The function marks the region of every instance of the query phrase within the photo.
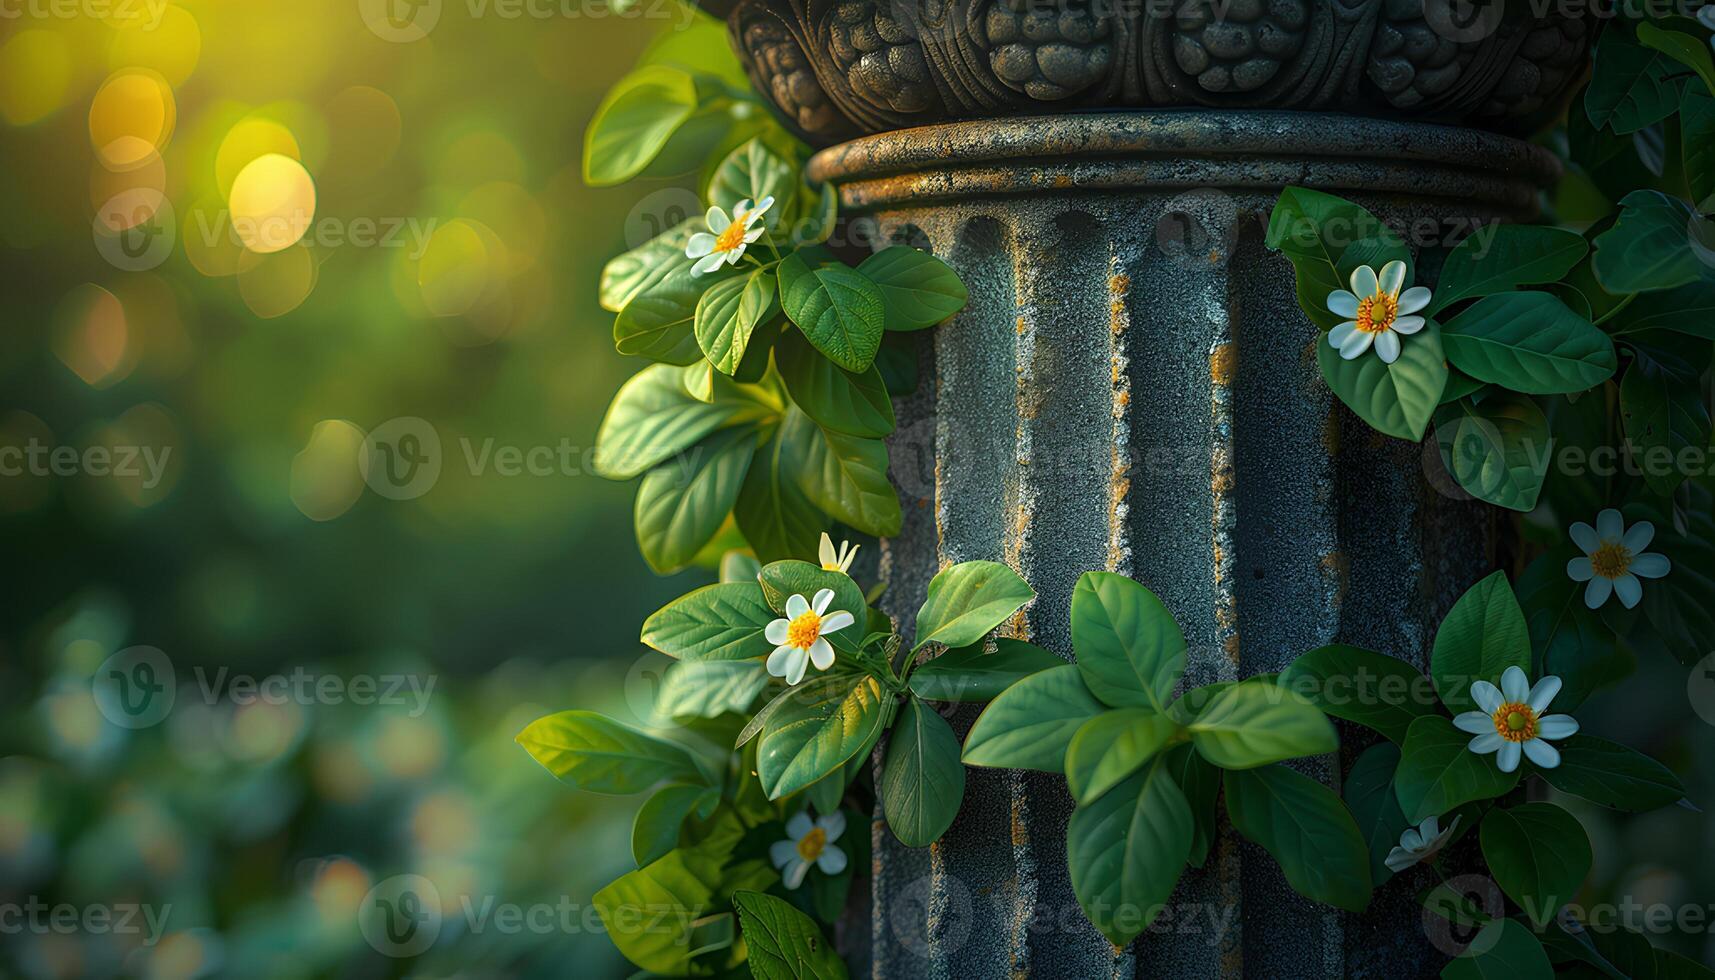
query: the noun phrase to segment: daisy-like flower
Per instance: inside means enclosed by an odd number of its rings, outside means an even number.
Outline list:
[[[1565,739],[1580,730],[1578,722],[1570,714],[1544,715],[1545,710],[1562,687],[1561,678],[1546,675],[1531,687],[1524,670],[1512,665],[1502,675],[1500,687],[1481,679],[1471,685],[1471,696],[1481,710],[1462,713],[1454,719],[1455,726],[1476,736],[1468,745],[1470,751],[1480,754],[1497,753],[1497,765],[1503,773],[1517,770],[1521,754],[1541,768],[1555,768],[1560,762],[1560,753],[1544,739]]]
[[[1439,826],[1439,817],[1431,816],[1416,827],[1405,830],[1400,837],[1399,844],[1393,848],[1384,860],[1385,866],[1397,873],[1415,865],[1433,859],[1445,846],[1459,826],[1463,816],[1456,816],[1452,824],[1443,830]]]
[[[826,612],[834,597],[833,589],[822,589],[815,594],[813,604],[799,594],[790,595],[785,605],[787,617],[773,620],[765,627],[764,635],[768,641],[777,645],[766,661],[767,671],[772,675],[784,678],[788,685],[795,685],[801,681],[810,662],[819,670],[827,670],[835,661],[835,653],[825,634],[843,629],[855,622],[854,614],[844,611]]]
[[[1328,295],[1327,306],[1336,315],[1348,318],[1330,331],[1329,342],[1345,360],[1354,360],[1373,347],[1384,363],[1393,363],[1400,356],[1402,345],[1401,336],[1417,333],[1426,325],[1426,318],[1417,314],[1428,306],[1432,297],[1431,289],[1419,286],[1401,292],[1408,271],[1404,262],[1396,260],[1385,264],[1379,274],[1369,266],[1359,266],[1350,277],[1351,290],[1337,290]]]
[[[826,875],[837,875],[847,867],[847,855],[834,843],[846,827],[845,815],[837,811],[812,820],[807,811],[801,811],[787,821],[786,829],[790,839],[775,842],[770,847],[770,858],[776,869],[781,871],[783,882],[789,890],[800,887],[812,863]]]
[[[819,560],[823,570],[848,573],[855,556],[861,545],[852,545],[847,541],[842,541],[837,550],[828,534],[823,532],[820,539],[819,550]]]
[[[774,198],[769,196],[756,203],[754,207],[749,199],[738,202],[731,219],[719,205],[711,206],[705,218],[711,233],[695,233],[688,241],[685,254],[689,258],[698,259],[693,268],[693,275],[703,275],[719,269],[723,263],[733,265],[740,261],[747,247],[760,239],[767,231],[760,223],[764,215],[773,206]]]
[[[1599,513],[1595,528],[1584,522],[1574,523],[1570,529],[1571,539],[1586,555],[1568,561],[1567,573],[1574,581],[1587,582],[1584,599],[1589,608],[1596,609],[1605,604],[1611,595],[1617,594],[1624,608],[1633,609],[1642,599],[1641,578],[1661,578],[1671,571],[1671,562],[1663,555],[1643,552],[1653,540],[1655,529],[1652,523],[1643,520],[1626,529],[1621,511],[1609,508]]]

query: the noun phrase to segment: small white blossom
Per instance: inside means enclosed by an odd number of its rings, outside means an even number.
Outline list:
[[[815,594],[813,604],[798,593],[788,597],[785,607],[788,616],[771,621],[765,629],[765,639],[777,645],[766,661],[766,669],[772,675],[784,678],[788,685],[795,685],[802,680],[808,664],[813,663],[818,670],[826,670],[834,663],[835,653],[825,635],[850,626],[855,620],[855,615],[845,611],[826,612],[835,595],[832,589],[822,589]]]
[[[846,541],[842,541],[837,550],[828,534],[823,532],[820,539],[819,550],[819,561],[823,570],[848,573],[855,556],[861,545],[853,545]]]
[[[1396,260],[1385,264],[1379,274],[1369,266],[1359,266],[1350,277],[1351,290],[1336,290],[1328,295],[1327,306],[1335,315],[1348,318],[1330,331],[1329,342],[1345,360],[1354,360],[1373,347],[1383,362],[1391,364],[1399,358],[1402,348],[1401,336],[1414,334],[1426,326],[1426,318],[1417,314],[1429,305],[1433,294],[1427,287],[1414,287],[1403,292],[1407,270],[1404,262]]]
[[[1609,508],[1599,513],[1595,527],[1582,522],[1575,523],[1570,530],[1571,539],[1586,555],[1568,561],[1567,573],[1574,581],[1587,582],[1584,599],[1589,608],[1598,609],[1616,593],[1625,609],[1635,608],[1642,599],[1642,578],[1661,578],[1671,571],[1671,562],[1663,555],[1643,552],[1653,540],[1655,529],[1652,523],[1642,520],[1627,530],[1620,510]]]
[[[1452,824],[1444,830],[1439,828],[1438,816],[1431,816],[1416,827],[1405,830],[1400,837],[1399,844],[1393,848],[1384,860],[1385,866],[1397,873],[1417,864],[1431,860],[1443,849],[1459,826],[1463,816],[1456,816]]]
[[[784,886],[794,890],[801,885],[812,863],[826,875],[837,875],[846,869],[848,859],[843,850],[834,844],[844,831],[847,819],[837,811],[812,820],[807,811],[801,811],[787,821],[786,829],[790,839],[778,841],[769,846],[772,864],[781,872]]]
[[[1579,724],[1570,714],[1544,715],[1546,709],[1561,689],[1563,681],[1557,676],[1544,676],[1532,687],[1524,670],[1512,665],[1502,675],[1500,688],[1482,679],[1472,683],[1470,695],[1481,710],[1462,713],[1454,719],[1455,727],[1476,735],[1468,745],[1469,750],[1478,754],[1497,753],[1497,765],[1503,773],[1517,770],[1521,754],[1538,767],[1548,769],[1559,765],[1560,753],[1544,739],[1561,740],[1579,731]]]
[[[767,230],[758,224],[775,202],[771,195],[756,203],[754,207],[749,199],[739,202],[731,219],[719,205],[711,206],[705,218],[711,233],[695,233],[688,241],[685,254],[689,258],[700,260],[693,266],[693,275],[701,275],[713,272],[723,264],[734,265],[741,259],[747,247],[760,239]]]

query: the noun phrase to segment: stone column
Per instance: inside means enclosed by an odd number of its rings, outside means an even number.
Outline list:
[[[1013,625],[1016,634],[1071,657],[1068,611],[1074,582],[1085,569],[1118,571],[1151,587],[1177,616],[1191,645],[1188,686],[1279,670],[1300,652],[1338,639],[1426,663],[1434,626],[1462,590],[1492,567],[1490,512],[1436,493],[1426,479],[1424,449],[1379,436],[1337,404],[1315,367],[1320,334],[1296,307],[1293,269],[1262,242],[1278,189],[1290,183],[1351,197],[1385,219],[1442,239],[1471,222],[1528,218],[1554,161],[1530,145],[1469,130],[1325,114],[1184,111],[1047,117],[941,125],[858,139],[820,153],[812,174],[839,182],[847,209],[872,214],[884,238],[928,246],[966,279],[972,301],[955,321],[921,337],[919,390],[903,404],[891,471],[907,505],[904,532],[883,546],[891,614],[909,619],[934,573],[954,561],[999,558],[1021,572],[1040,595]],[[1412,889],[1396,885],[1363,917],[1316,906],[1289,889],[1271,857],[1226,831],[1205,869],[1187,874],[1175,899],[1177,920],[1118,952],[1085,922],[1069,886],[1064,831],[1073,806],[1060,777],[971,769],[964,808],[950,832],[931,849],[904,849],[876,822],[872,951],[875,977],[1312,977],[1433,975],[1440,962],[1419,928]],[[1338,789],[1339,768],[1331,758],[1304,767]],[[1345,728],[1345,766],[1363,746],[1361,729]]]

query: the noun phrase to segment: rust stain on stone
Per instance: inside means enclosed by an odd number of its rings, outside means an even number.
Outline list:
[[[1237,356],[1235,343],[1229,341],[1216,346],[1209,356],[1210,375],[1212,383],[1218,386],[1225,387],[1231,384],[1236,370]]]
[[[1350,559],[1342,552],[1337,550],[1325,554],[1318,560],[1323,573],[1333,590],[1333,604],[1337,609],[1343,606],[1348,591]]]

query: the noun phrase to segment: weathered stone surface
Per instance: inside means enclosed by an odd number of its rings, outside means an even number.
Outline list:
[[[770,94],[788,121],[816,146],[860,135],[948,121],[1110,108],[1190,108],[1334,110],[1362,115],[1469,124],[1498,131],[1528,131],[1563,106],[1587,63],[1592,20],[1558,11],[1503,17],[1501,4],[1470,5],[1454,0],[779,0],[706,0],[701,6],[728,20],[735,45],[760,91]]]
[[[1484,507],[1442,496],[1426,481],[1424,449],[1378,436],[1339,406],[1318,374],[1313,350],[1322,337],[1297,308],[1291,267],[1262,243],[1278,189],[1289,182],[1341,194],[1442,240],[1476,221],[1529,218],[1534,184],[1552,174],[1553,162],[1521,143],[1469,131],[1309,114],[1225,112],[1073,116],[936,127],[856,141],[820,154],[814,175],[841,181],[848,210],[871,212],[884,237],[927,245],[965,277],[972,299],[960,317],[919,339],[923,381],[901,408],[891,473],[905,500],[905,530],[882,547],[887,611],[909,623],[931,577],[949,562],[1002,559],[1028,578],[1039,594],[1010,630],[1071,658],[1068,613],[1076,577],[1090,568],[1121,572],[1156,590],[1181,623],[1192,648],[1187,686],[1280,669],[1300,652],[1331,641],[1353,642],[1426,664],[1434,626],[1460,592],[1493,565],[1491,519]],[[1087,924],[1068,883],[1064,831],[1073,806],[1059,777],[971,769],[964,807],[952,830],[932,849],[906,850],[875,822],[871,960],[875,977],[1433,977],[1444,958],[1425,939],[1413,897],[1423,882],[1395,882],[1362,917],[1319,907],[1292,892],[1268,856],[1226,830],[1205,869],[1188,873],[1175,897],[1171,925],[1116,951]],[[1345,729],[1341,759],[1310,760],[1302,768],[1333,785],[1365,743],[1358,729]],[[954,717],[961,734],[977,713],[967,708]]]

